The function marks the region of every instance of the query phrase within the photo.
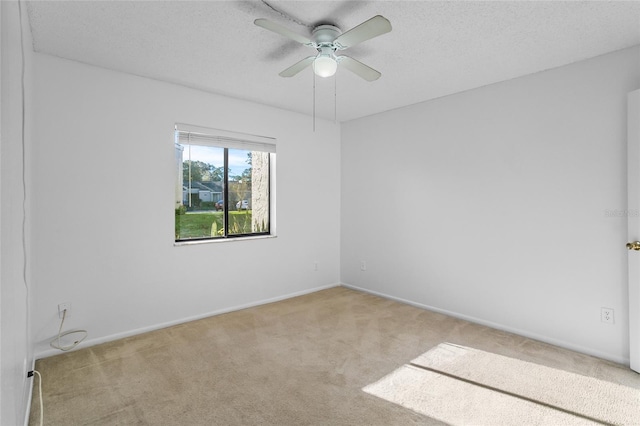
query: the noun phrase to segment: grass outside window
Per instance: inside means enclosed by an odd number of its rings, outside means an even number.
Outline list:
[[[209,211],[199,211],[197,212],[188,212],[184,214],[176,214],[176,239],[186,240],[193,239],[218,237],[224,235],[223,212]],[[229,212],[229,225],[231,233],[236,234],[246,234],[251,233],[252,213],[250,209],[245,211],[233,211]]]

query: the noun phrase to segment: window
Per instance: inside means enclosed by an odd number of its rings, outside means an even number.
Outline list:
[[[175,130],[176,175],[175,202],[175,242],[237,238],[260,235],[271,235],[271,202],[272,168],[275,164],[275,140],[270,138],[177,124]]]

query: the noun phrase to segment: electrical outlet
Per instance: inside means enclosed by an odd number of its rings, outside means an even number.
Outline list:
[[[614,310],[610,308],[601,307],[601,321],[605,323],[612,324],[614,324]]]
[[[67,318],[70,314],[71,308],[71,303],[69,302],[66,302],[58,304],[58,308],[59,318],[63,318],[63,314],[66,308],[66,314]]]
[[[361,261],[360,268],[361,271],[366,271],[367,267],[366,261],[362,260],[364,261]]]

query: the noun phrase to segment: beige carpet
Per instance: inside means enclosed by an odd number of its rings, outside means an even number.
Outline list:
[[[425,353],[376,382],[365,387],[364,391],[452,425],[480,424],[493,425],[564,425],[597,424],[640,425],[640,390],[605,381],[475,349],[448,343],[444,343]]]
[[[345,288],[339,287],[292,299],[196,321],[39,360],[35,365],[42,375],[45,425],[440,425],[444,422],[363,392],[362,388],[441,343],[450,342],[640,389],[640,376],[622,366],[532,340]],[[30,424],[37,425],[39,398],[36,390],[33,395]]]

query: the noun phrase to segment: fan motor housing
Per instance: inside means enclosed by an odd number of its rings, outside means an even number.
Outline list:
[[[332,44],[337,37],[341,35],[341,30],[337,27],[333,25],[318,25],[312,32],[313,40],[319,45],[327,45]]]

